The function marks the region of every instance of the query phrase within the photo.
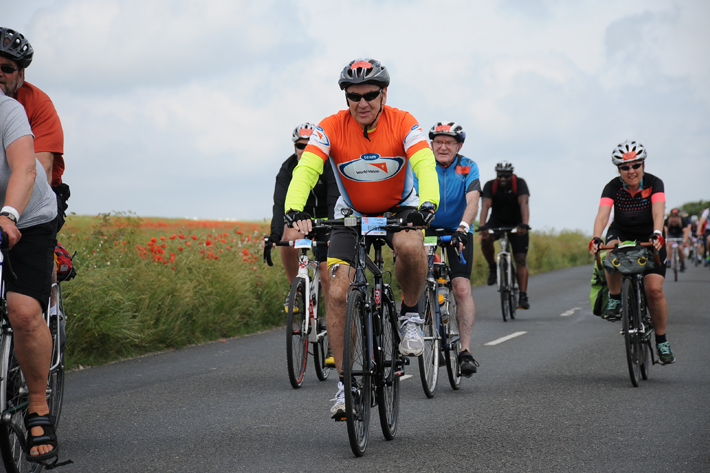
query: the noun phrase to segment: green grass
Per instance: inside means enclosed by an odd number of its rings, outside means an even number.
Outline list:
[[[96,365],[120,359],[264,330],[284,324],[283,300],[288,292],[288,284],[277,252],[273,252],[274,267],[268,267],[262,260],[262,235],[268,232],[268,222],[227,222],[166,219],[146,219],[124,214],[108,214],[95,217],[70,216],[58,239],[72,253],[76,251],[75,264],[78,274],[75,279],[62,285],[68,319],[67,330],[67,367]],[[532,233],[528,263],[532,274],[591,262],[586,250],[588,237],[576,232]],[[474,253],[473,285],[485,284],[488,269],[480,251],[480,243],[477,237]],[[385,251],[387,265],[391,266],[391,252]],[[393,286],[400,297],[395,281]]]

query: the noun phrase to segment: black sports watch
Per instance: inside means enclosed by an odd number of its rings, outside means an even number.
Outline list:
[[[12,214],[8,212],[0,212],[0,216],[2,216],[6,217],[10,220],[16,225],[17,224],[17,220],[13,213]]]

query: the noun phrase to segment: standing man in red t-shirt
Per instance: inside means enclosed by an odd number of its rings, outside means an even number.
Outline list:
[[[33,48],[27,39],[20,33],[8,28],[0,27],[0,88],[6,95],[15,99],[22,104],[28,117],[34,137],[35,156],[43,165],[50,185],[56,194],[59,214],[58,230],[63,226],[67,202],[70,195],[69,187],[61,181],[65,167],[63,156],[64,139],[62,126],[54,106],[48,95],[33,85],[25,81],[25,70],[32,62]]]

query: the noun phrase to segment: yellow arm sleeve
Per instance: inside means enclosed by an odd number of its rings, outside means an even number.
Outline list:
[[[292,177],[287,193],[285,201],[285,212],[292,210],[302,211],[307,203],[308,197],[310,192],[317,183],[319,177],[322,173],[324,168],[324,160],[312,152],[304,151],[300,160],[293,172]]]
[[[440,197],[438,176],[436,170],[436,163],[434,155],[431,148],[427,147],[416,152],[410,159],[411,166],[419,182],[419,192],[420,204],[427,202],[431,202],[438,208]]]

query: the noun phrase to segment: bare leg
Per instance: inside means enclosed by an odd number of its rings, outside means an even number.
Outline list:
[[[667,308],[667,304],[663,289],[664,277],[657,274],[650,274],[644,277],[644,284],[649,310],[653,323],[654,329],[657,335],[666,335]]]
[[[485,259],[490,266],[495,264],[494,244],[494,240],[493,236],[486,232],[481,232],[481,249]]]
[[[336,367],[340,375],[342,375],[342,367],[344,343],[344,334],[347,296],[351,279],[354,275],[354,269],[344,264],[335,265],[325,274],[330,278],[326,314],[326,319],[328,335],[328,339],[331,347]]]
[[[470,279],[462,277],[455,277],[452,282],[454,295],[457,305],[457,320],[459,329],[461,346],[461,351],[470,350],[470,344],[475,317],[475,305],[472,296]]]
[[[528,268],[526,262],[526,254],[523,253],[519,254],[515,254],[514,258],[516,265],[517,277],[519,288],[521,292],[527,292],[528,278]]]
[[[39,302],[31,297],[10,291],[7,295],[9,318],[13,329],[16,355],[29,390],[29,400],[28,413],[36,413],[40,415],[46,415],[50,412],[46,399],[46,390],[51,360],[52,345],[51,334],[43,318]],[[53,448],[47,444],[35,448],[31,453],[36,454],[44,454],[50,452]],[[40,427],[36,427],[32,429],[32,435],[42,435],[44,430]]]
[[[425,248],[423,245],[423,233],[420,231],[402,231],[393,235],[393,243],[394,249],[397,255],[396,272],[397,279],[402,289],[405,305],[412,307],[416,305],[423,289],[426,277],[427,267],[427,260]]]
[[[299,262],[298,257],[298,250],[292,247],[279,247],[280,251],[280,255],[289,284],[292,284],[298,272],[298,266]],[[282,239],[284,241],[294,240],[302,237],[303,236],[298,230],[291,228],[284,228],[284,233]]]

